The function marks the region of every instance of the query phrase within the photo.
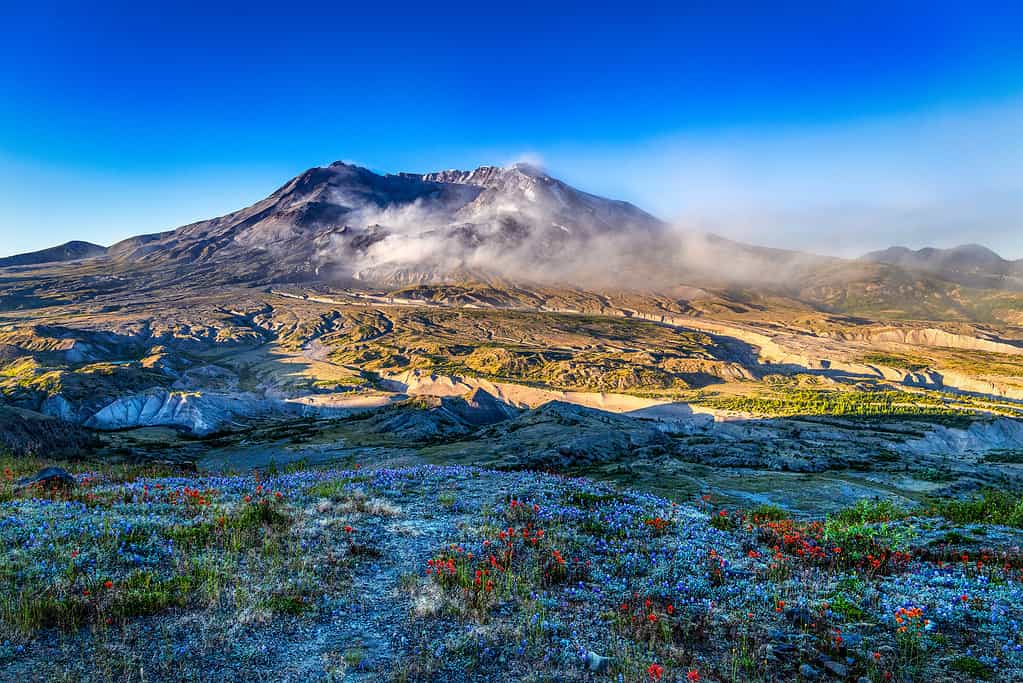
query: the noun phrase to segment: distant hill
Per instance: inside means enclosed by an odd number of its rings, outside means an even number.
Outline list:
[[[105,255],[107,251],[106,247],[83,241],[70,241],[60,245],[37,251],[0,258],[0,267],[21,266],[60,262],[96,257]]]
[[[899,246],[865,254],[861,260],[892,265],[904,268],[926,272],[947,280],[975,287],[1023,289],[1023,260],[1015,261],[1007,260],[988,248],[978,244],[967,244],[948,249],[926,248],[915,250]]]

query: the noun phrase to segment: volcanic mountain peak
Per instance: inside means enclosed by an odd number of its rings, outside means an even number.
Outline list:
[[[390,278],[400,272],[401,281],[434,280],[452,272],[514,258],[520,262],[554,258],[571,240],[580,244],[596,236],[652,235],[660,231],[664,224],[629,203],[609,200],[577,190],[532,165],[482,166],[470,171],[452,170],[421,174],[380,174],[360,166],[341,161],[302,172],[256,204],[220,217],[188,225],[171,232],[126,240],[112,248],[111,255],[122,261],[168,262],[182,265],[230,260],[258,279],[294,278],[302,273],[322,274],[325,267],[335,276]]]

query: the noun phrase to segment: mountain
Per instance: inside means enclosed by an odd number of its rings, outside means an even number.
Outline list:
[[[453,170],[423,174],[378,174],[362,167],[340,162],[306,171],[254,205],[220,217],[188,225],[170,232],[128,239],[110,248],[110,256],[121,263],[185,265],[201,268],[212,262],[242,278],[277,280],[323,278],[397,282],[435,281],[463,273],[509,273],[523,265],[550,264],[560,253],[596,238],[653,235],[666,227],[658,219],[625,202],[609,200],[574,189],[533,166],[519,164],[506,168],[486,166],[470,171]]]
[[[766,297],[777,303],[831,313],[938,320],[990,320],[1017,323],[1023,319],[1018,292],[1023,292],[1023,268],[975,245],[944,251],[895,248],[852,260],[756,246],[673,227],[630,204],[585,193],[529,164],[424,173],[380,174],[352,164],[337,162],[303,172],[257,203],[225,215],[164,232],[130,238],[110,247],[105,257],[38,271],[36,282],[9,288],[2,301],[5,307],[33,306],[52,297],[71,299],[108,294],[206,289],[226,286],[304,283],[383,290],[456,283],[508,287],[548,286],[611,293],[625,290],[664,293],[695,287],[723,300],[751,302]]]
[[[973,244],[967,244],[948,249],[926,248],[915,250],[899,246],[869,253],[860,258],[865,261],[887,264],[937,275],[943,279],[975,287],[1023,289],[1023,261],[1009,261],[984,246]]]
[[[0,267],[21,266],[69,261],[106,255],[107,249],[102,246],[82,241],[70,241],[63,244],[38,251],[20,254],[0,259]]]

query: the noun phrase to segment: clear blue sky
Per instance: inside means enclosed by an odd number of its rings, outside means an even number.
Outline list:
[[[1023,257],[1023,12],[1018,3],[759,3],[698,3],[715,9],[635,2],[607,10],[587,3],[401,3],[277,2],[265,9],[254,3],[53,3],[44,1],[6,8],[0,58],[0,256],[79,238],[107,244],[129,235],[166,229],[251,204],[303,169],[345,158],[381,171],[420,171],[540,158],[552,174],[593,192],[628,199],[664,217],[760,243],[844,253],[900,241],[915,246],[982,240],[1016,258]]]

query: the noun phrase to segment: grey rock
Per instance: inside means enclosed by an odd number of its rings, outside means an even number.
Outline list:
[[[842,664],[829,659],[824,659],[821,663],[825,669],[837,677],[844,678],[848,675],[848,668]]]
[[[34,475],[18,480],[17,485],[20,488],[38,487],[45,489],[67,489],[75,487],[77,483],[73,475],[61,468],[53,467],[49,467],[41,470]]]
[[[846,648],[850,650],[855,650],[859,649],[863,642],[863,638],[860,634],[852,633],[843,633],[843,642]]]
[[[801,677],[807,680],[818,680],[821,676],[820,672],[812,666],[804,663],[799,666],[799,673]]]
[[[815,622],[815,620],[812,614],[807,608],[801,607],[797,607],[793,608],[785,609],[785,616],[788,621],[794,625],[802,627],[806,627]]]
[[[799,649],[794,645],[783,643],[771,643],[766,646],[765,652],[765,656],[769,659],[782,662],[790,661],[798,655]]]
[[[596,673],[603,673],[608,669],[612,661],[612,658],[602,656],[591,651],[587,651],[585,661],[586,667],[588,671]]]

